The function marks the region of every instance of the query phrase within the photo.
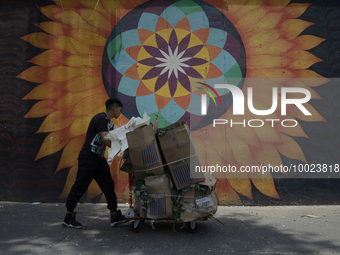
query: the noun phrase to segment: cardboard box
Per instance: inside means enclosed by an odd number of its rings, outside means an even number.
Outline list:
[[[218,205],[218,199],[215,190],[216,184],[216,180],[210,173],[205,173],[206,178],[203,182],[197,183],[200,185],[200,189],[192,188],[184,192],[183,197],[183,203],[182,210],[184,210],[182,213],[184,218],[182,220],[186,222],[202,219],[203,218],[216,213]]]
[[[147,188],[147,192],[151,199],[147,203],[142,205],[140,198],[136,198],[137,209],[140,215],[143,216],[143,208],[147,210],[146,215],[147,218],[154,219],[169,218],[172,214],[172,208],[173,210],[172,204],[170,184],[169,178],[165,174],[160,176],[151,176],[145,178],[145,185]]]
[[[190,184],[197,183],[204,180],[204,172],[195,172],[195,166],[200,166],[200,162],[196,152],[196,148],[192,140],[189,128],[186,122],[178,122],[167,127],[163,128],[157,130],[158,138],[161,150],[165,160],[168,165],[169,170],[173,181],[175,185],[177,190],[181,189],[190,185]]]
[[[134,172],[134,178],[138,180],[144,178],[148,176],[152,176],[161,175],[165,173],[161,157],[155,135],[153,126],[152,124],[144,126],[126,134],[127,140],[129,147],[129,154],[133,168]]]

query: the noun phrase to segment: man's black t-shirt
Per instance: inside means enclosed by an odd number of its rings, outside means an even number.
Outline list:
[[[100,133],[104,131],[108,132],[113,130],[113,124],[111,120],[107,118],[106,114],[103,112],[94,116],[90,122],[90,123],[87,130],[85,142],[80,152],[79,157],[80,158],[85,158],[100,159],[104,157],[106,145],[103,143],[101,138]]]

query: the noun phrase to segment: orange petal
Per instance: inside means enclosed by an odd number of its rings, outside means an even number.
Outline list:
[[[138,72],[138,64],[136,63],[132,65],[124,74],[126,77],[133,79],[139,80],[140,78]]]
[[[185,17],[176,24],[175,28],[186,30],[190,32],[191,32],[191,29],[190,24],[187,17]]]
[[[91,25],[96,29],[100,29],[105,31],[109,31],[111,32],[113,28],[111,23],[110,21],[106,19],[106,17],[99,12],[92,9],[85,8],[81,8],[83,9],[80,9],[80,14],[86,23],[90,24]]]
[[[239,138],[243,140],[243,142],[247,143],[247,144],[256,146],[260,143],[259,142],[258,138],[252,127],[248,126],[246,122],[245,126],[241,125],[233,125],[232,129]],[[232,118],[232,122],[235,123],[242,123],[244,122],[244,118],[239,116],[233,116]],[[225,136],[229,135],[226,132]],[[242,126],[242,128],[237,128],[240,126]],[[231,122],[231,120],[227,120],[230,122]]]
[[[265,16],[264,16],[262,20],[259,21],[256,25],[256,30],[259,31],[269,30],[273,29],[278,25],[282,18],[283,14],[281,13],[270,13]]]
[[[144,44],[147,39],[151,36],[155,34],[154,32],[149,30],[143,29],[138,29],[138,31],[139,39],[142,45]]]
[[[155,100],[159,110],[163,109],[170,101],[171,99],[171,97],[165,97],[161,96],[156,93],[155,94]]]
[[[142,96],[149,95],[153,93],[153,91],[152,91],[146,87],[144,83],[142,82],[144,81],[141,81],[138,86],[136,94],[136,96]],[[158,96],[156,93],[155,96]],[[163,104],[162,102],[159,103]],[[166,105],[168,103],[167,101]],[[163,109],[165,107],[164,105]]]
[[[203,42],[201,43],[205,44],[207,41],[210,33],[210,29],[208,28],[202,28],[204,29],[199,29],[194,31],[194,32],[191,33],[195,35]]]
[[[257,47],[262,46],[266,44],[274,42],[280,37],[280,33],[278,31],[274,30],[270,30],[268,31],[264,31],[257,33],[256,33],[248,38],[246,43],[249,48],[253,47]],[[268,50],[270,50],[269,48]]]
[[[247,49],[247,54],[252,55],[265,55],[263,54],[270,55],[279,55],[286,52],[293,47],[293,44],[289,41],[281,39],[279,40],[275,40],[271,42],[263,44],[259,44],[255,47]]]
[[[132,46],[125,49],[127,53],[128,53],[130,57],[136,61],[138,61],[138,55],[142,47],[141,45],[135,45],[137,46]]]
[[[264,69],[248,69],[247,72],[247,77],[258,78],[293,78],[295,77],[294,73],[293,73],[286,69],[268,69],[262,68]]]
[[[81,136],[79,136],[74,138],[66,145],[64,149],[57,168],[55,172],[55,173],[64,168],[76,166],[78,163],[77,156],[79,153],[85,140],[85,135]]]
[[[68,35],[77,40],[81,42],[86,42],[86,44],[91,45],[101,46],[104,47],[106,43],[107,39],[100,35],[94,32],[89,31],[84,29],[74,29],[76,30],[71,30],[68,34]]]
[[[44,6],[40,7],[40,10],[45,16],[54,21],[56,21],[58,20],[54,18],[54,15],[61,13],[63,13],[63,9],[57,6],[53,5],[47,5],[49,6]]]
[[[172,28],[172,27],[164,18],[160,17],[159,18],[156,25],[155,32],[158,32],[165,29]]]
[[[185,95],[187,96],[178,97],[174,97],[174,100],[182,109],[187,110],[190,104],[190,101],[191,95]]]
[[[67,140],[63,139],[62,134],[59,132],[53,132],[48,135],[43,142],[37,155],[35,159],[36,160],[55,153],[62,149],[67,143],[68,145],[69,140]]]
[[[94,94],[80,100],[80,101],[75,104],[70,114],[71,115],[75,117],[82,116],[90,116],[90,112],[91,113],[95,110],[99,111],[100,112],[102,107],[104,111],[105,103],[105,102],[108,98],[106,94]]]

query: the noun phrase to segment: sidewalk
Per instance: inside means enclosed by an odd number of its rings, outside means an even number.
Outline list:
[[[307,254],[340,254],[340,206],[306,206],[230,207],[220,206],[215,217],[225,225],[215,220],[199,222],[197,233],[191,234],[180,228],[181,224],[176,224],[176,232],[173,231],[173,223],[155,221],[153,230],[148,220],[144,223],[139,233],[131,233],[128,222],[112,229],[109,224],[109,212],[106,208],[106,204],[79,204],[75,211],[79,212],[76,219],[84,225],[83,229],[71,229],[62,227],[61,225],[65,212],[65,204],[43,203],[39,204],[8,202],[0,202],[0,254],[129,254],[133,255],[148,254],[174,254],[178,255],[207,254],[231,254],[236,255],[259,254],[284,255]],[[128,208],[128,204],[119,204],[120,209],[125,213]]]

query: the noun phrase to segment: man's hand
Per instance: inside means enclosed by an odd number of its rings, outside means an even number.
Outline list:
[[[109,141],[104,139],[104,137],[109,133],[106,131],[102,131],[104,132],[100,132],[101,138],[104,144],[110,148],[111,148],[111,142]]]

